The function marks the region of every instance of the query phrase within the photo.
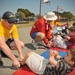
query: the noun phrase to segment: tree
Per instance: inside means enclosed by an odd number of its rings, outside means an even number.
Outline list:
[[[35,14],[31,12],[27,9],[24,9],[20,8],[16,11],[19,12],[20,11],[24,13],[25,15],[25,17],[34,16],[35,16]]]
[[[33,13],[31,13],[30,16],[35,17],[35,14]]]
[[[69,12],[68,11],[66,16],[70,22],[71,19],[72,21],[73,19],[73,14]]]
[[[25,18],[25,14],[21,11],[18,11],[16,14],[16,18]]]
[[[73,20],[74,16],[71,12],[67,12],[65,11],[62,13],[55,11],[53,11],[57,14],[58,13],[61,17],[65,17],[66,18],[70,21],[71,20]]]

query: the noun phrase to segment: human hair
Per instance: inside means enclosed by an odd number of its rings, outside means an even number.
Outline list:
[[[75,26],[75,23],[73,23],[73,26]]]
[[[74,32],[75,32],[75,28],[74,27],[70,27],[69,30],[69,31]]]
[[[74,63],[73,67],[75,67],[75,52],[75,48],[71,48],[70,51],[72,56],[71,60],[74,61]]]

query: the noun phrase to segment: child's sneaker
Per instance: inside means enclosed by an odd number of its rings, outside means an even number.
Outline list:
[[[37,49],[38,47],[37,42],[36,44],[34,40],[32,40],[32,43],[33,47]]]

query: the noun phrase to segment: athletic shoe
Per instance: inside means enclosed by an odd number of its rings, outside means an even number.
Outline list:
[[[38,47],[37,42],[36,44],[34,40],[32,40],[32,43],[33,47],[37,49]]]
[[[44,46],[45,45],[43,41],[42,40],[38,42],[38,46]]]

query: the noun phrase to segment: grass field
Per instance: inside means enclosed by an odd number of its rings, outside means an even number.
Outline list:
[[[16,24],[17,28],[19,28],[31,26],[33,25],[35,21],[29,21],[28,23],[24,23]],[[60,22],[61,24],[65,24],[67,22]],[[69,22],[72,24],[70,25],[72,25],[74,21]]]
[[[21,23],[23,24],[19,23],[21,24],[16,24],[17,28],[19,28],[31,26],[34,24],[34,21],[31,21],[27,23]]]

